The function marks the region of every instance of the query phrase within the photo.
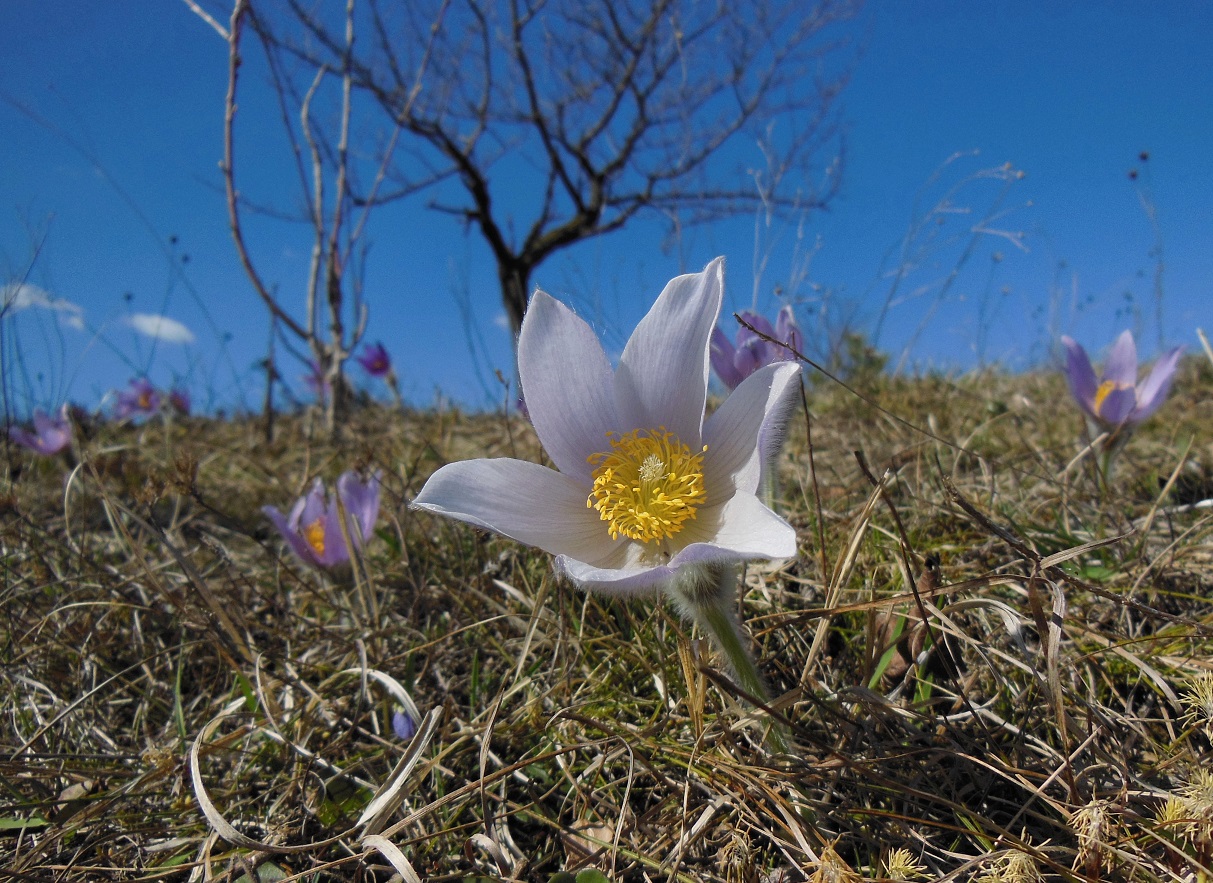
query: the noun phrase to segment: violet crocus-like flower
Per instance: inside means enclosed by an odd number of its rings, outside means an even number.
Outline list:
[[[160,404],[160,394],[146,378],[138,378],[131,381],[127,389],[117,392],[116,416],[120,419],[153,414],[159,410]]]
[[[731,342],[719,327],[713,329],[710,346],[711,364],[718,377],[731,390],[736,389],[741,382],[760,368],[778,362],[795,360],[796,356],[788,348],[764,339],[744,325],[740,325],[736,335],[736,343]],[[789,304],[780,309],[774,326],[764,317],[752,311],[743,311],[738,314],[746,323],[774,340],[786,343],[795,350],[803,352],[803,337]]]
[[[391,359],[384,346],[379,342],[366,346],[361,354],[355,358],[370,375],[377,378],[384,378],[392,371]]]
[[[51,417],[40,409],[35,409],[33,416],[34,432],[18,427],[11,427],[9,431],[10,438],[16,443],[43,456],[51,456],[62,450],[70,443],[72,433],[70,420],[68,414],[68,407],[65,403],[56,417]]]
[[[330,499],[321,480],[317,479],[308,493],[298,500],[286,516],[273,506],[265,506],[262,510],[271,520],[293,551],[304,563],[321,568],[329,568],[349,562],[350,550],[346,542],[346,533],[351,543],[360,548],[371,535],[379,513],[379,491],[380,477],[378,472],[363,482],[354,471],[347,471],[338,478],[336,498]],[[343,534],[340,509],[344,509],[346,520]]]
[[[174,411],[183,416],[188,416],[191,411],[191,399],[189,391],[182,387],[172,387],[167,395],[167,400],[169,405]]]
[[[1135,343],[1132,334],[1127,329],[1117,339],[1098,378],[1084,348],[1068,336],[1062,336],[1061,341],[1066,350],[1066,376],[1073,397],[1086,414],[1102,427],[1109,428],[1136,424],[1153,414],[1167,398],[1184,346],[1175,347],[1158,359],[1144,381],[1138,383],[1138,366]]]
[[[731,564],[743,560],[786,558],[796,554],[796,534],[790,525],[763,504],[757,495],[764,456],[759,435],[776,436],[788,413],[799,367],[783,362],[758,369],[705,421],[709,342],[722,302],[723,261],[717,258],[703,272],[673,278],[631,336],[614,371],[590,326],[550,295],[536,291],[525,316],[518,344],[518,369],[531,420],[556,469],[503,457],[445,464],[428,481],[412,505],[488,529],[554,554],[557,569],[581,587],[620,595],[667,588],[683,567]]]
[[[410,715],[403,709],[398,709],[394,711],[391,720],[392,728],[397,737],[402,740],[410,739],[416,731],[416,723]]]

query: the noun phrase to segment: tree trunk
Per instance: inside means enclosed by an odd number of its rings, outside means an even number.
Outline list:
[[[502,301],[509,319],[515,348],[523,317],[528,303],[530,266],[519,263],[511,263],[507,264],[499,262],[499,276],[502,292]]]

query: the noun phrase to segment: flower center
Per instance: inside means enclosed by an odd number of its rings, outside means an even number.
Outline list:
[[[304,527],[303,536],[308,544],[318,556],[323,556],[325,552],[325,534],[324,519],[320,517]]]
[[[1101,413],[1103,404],[1106,399],[1112,392],[1121,390],[1134,389],[1134,387],[1126,384],[1118,383],[1112,380],[1104,380],[1100,385],[1097,390],[1094,397],[1094,408],[1097,413]]]
[[[695,519],[697,507],[706,499],[703,481],[703,454],[708,447],[695,454],[662,426],[658,431],[639,429],[620,436],[609,434],[611,450],[590,455],[586,461],[594,465],[592,490],[586,505],[599,511],[601,520],[608,522],[610,536],[615,540],[621,535],[646,543],[661,540],[679,533],[685,521]]]

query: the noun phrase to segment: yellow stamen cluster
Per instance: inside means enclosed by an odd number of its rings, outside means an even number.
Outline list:
[[[1118,383],[1112,380],[1104,380],[1098,388],[1095,394],[1093,403],[1094,409],[1097,414],[1101,412],[1103,404],[1109,394],[1113,392],[1128,389],[1134,389],[1134,387],[1126,384]]]
[[[318,518],[304,527],[303,536],[305,540],[318,556],[323,556],[325,552],[325,527],[323,518]]]
[[[639,429],[620,436],[609,434],[611,450],[590,455],[586,460],[596,467],[592,473],[593,487],[586,506],[598,510],[613,540],[623,536],[645,543],[661,540],[679,533],[685,522],[695,518],[697,507],[704,502],[703,457],[706,447],[696,454],[662,426],[658,431]]]

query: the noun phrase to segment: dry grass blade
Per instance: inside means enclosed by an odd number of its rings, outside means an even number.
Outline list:
[[[838,605],[852,574],[870,524],[873,512],[882,496],[885,484],[892,476],[892,472],[886,472],[882,479],[872,491],[854,523],[843,554],[837,565],[832,570],[832,579],[829,585],[825,601],[826,610]],[[811,672],[820,654],[829,631],[831,617],[827,614],[820,621],[804,663],[801,683],[807,683],[811,676]]]
[[[200,755],[203,747],[224,719],[242,708],[246,700],[240,699],[229,704],[197,734],[189,749],[188,762],[193,790],[199,806],[211,827],[217,835],[230,844],[266,853],[285,854],[308,852],[337,842],[343,838],[339,835],[321,842],[288,846],[268,843],[246,836],[232,826],[214,804],[206,788],[200,766]]]
[[[383,829],[388,819],[400,806],[406,796],[404,785],[434,736],[441,718],[442,708],[434,708],[420,722],[407,750],[398,762],[391,775],[376,794],[358,819],[357,826],[363,830],[364,836],[376,834]]]
[[[406,883],[421,883],[421,878],[400,849],[384,837],[370,833],[362,838],[361,843],[364,847],[375,850],[382,854]]]

